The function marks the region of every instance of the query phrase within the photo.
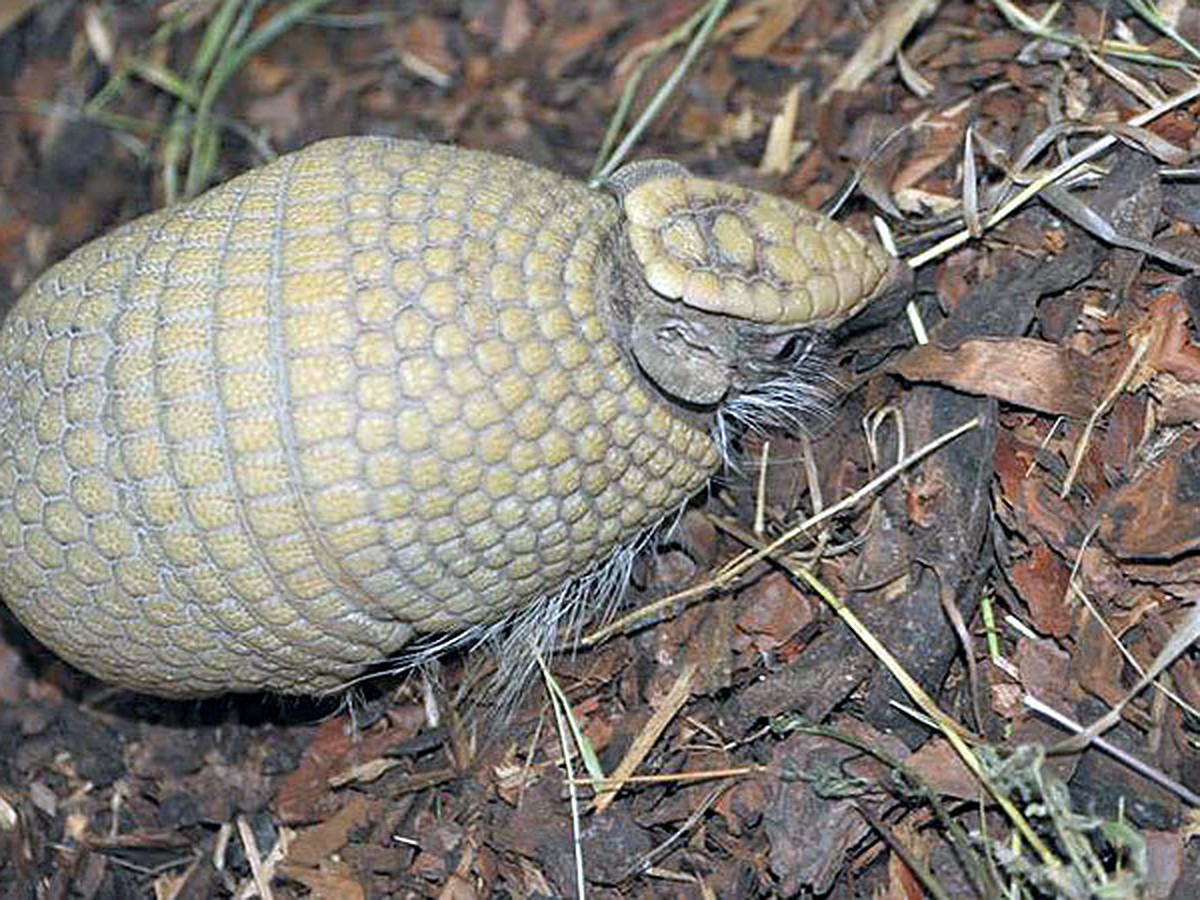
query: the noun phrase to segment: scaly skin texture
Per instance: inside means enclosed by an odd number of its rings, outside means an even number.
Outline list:
[[[35,635],[67,660],[99,677],[151,693],[182,696],[257,689],[306,694],[332,689],[419,635],[493,622],[583,574],[698,490],[718,465],[709,419],[657,392],[629,354],[630,305],[650,290],[633,276],[618,197],[514,160],[447,147],[369,138],[324,141],[229,182],[187,204],[142,218],[87,245],[47,272],[19,299],[0,329],[0,594]]]

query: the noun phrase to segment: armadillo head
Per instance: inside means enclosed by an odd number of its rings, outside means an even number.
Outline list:
[[[854,314],[888,285],[891,261],[882,248],[826,216],[770,194],[692,176],[684,167],[664,159],[627,164],[604,185],[618,197],[623,213],[622,257],[626,284],[635,284],[627,315],[629,350],[643,373],[663,391],[678,400],[702,407],[719,405],[764,385],[812,377],[822,333]]]

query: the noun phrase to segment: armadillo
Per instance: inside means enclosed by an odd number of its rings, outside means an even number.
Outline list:
[[[152,694],[179,696],[262,690],[293,694],[327,692],[414,640],[502,621],[593,571],[625,542],[678,508],[719,468],[719,413],[783,377],[811,337],[856,311],[887,283],[888,258],[879,247],[838,222],[778,197],[696,177],[668,160],[631,163],[598,188],[514,159],[441,145],[370,137],[325,140],[242,175],[189,202],[142,217],[85,245],[37,279],[9,311],[0,331],[0,595],[34,636],[71,663],[100,678]]]

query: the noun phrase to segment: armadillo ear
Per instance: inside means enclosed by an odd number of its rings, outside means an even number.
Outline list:
[[[605,180],[601,186],[612,192],[620,200],[637,187],[651,180],[666,178],[692,178],[690,171],[680,163],[668,159],[656,158],[637,161],[624,165]]]
[[[656,311],[644,311],[636,316],[631,328],[630,338],[632,354],[647,377],[660,389],[673,398],[699,406],[711,406],[722,400],[728,392],[732,378],[731,362],[735,350],[736,336],[733,330],[722,323],[701,321],[695,318]]]

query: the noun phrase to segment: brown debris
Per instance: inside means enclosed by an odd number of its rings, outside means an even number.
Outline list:
[[[1106,500],[1101,519],[1100,537],[1113,552],[1123,558],[1171,560],[1200,548],[1200,438],[1180,439],[1164,459],[1157,463],[1137,479],[1113,491]]]
[[[1043,546],[1034,546],[1031,551],[1029,558],[1014,565],[1012,573],[1014,584],[1029,608],[1033,626],[1041,633],[1060,638],[1065,637],[1071,632],[1072,615],[1068,590],[1069,570],[1053,553]]]
[[[576,826],[590,895],[597,897],[843,895],[917,897],[928,870],[951,897],[982,895],[942,816],[1005,849],[1022,845],[949,741],[910,714],[911,698],[795,572],[816,572],[967,736],[1011,755],[1023,744],[1050,747],[1068,734],[1026,707],[1029,696],[1084,724],[1121,702],[1200,599],[1200,281],[1183,263],[1200,259],[1200,189],[1169,171],[1195,165],[1200,148],[1200,105],[1194,100],[1138,126],[1149,101],[1191,89],[1188,71],[1115,54],[1134,40],[1144,53],[1187,62],[1183,48],[1123,9],[1066,3],[1045,26],[1080,38],[1095,54],[1023,31],[994,4],[902,2],[855,10],[836,0],[753,0],[733,5],[634,155],[674,157],[700,173],[822,204],[853,178],[859,187],[839,216],[866,233],[879,214],[909,259],[961,228],[961,201],[972,192],[982,222],[1007,197],[1104,133],[1121,138],[1076,185],[1068,180],[915,272],[915,290],[862,330],[837,335],[848,400],[807,442],[775,433],[744,440],[748,460],[771,440],[763,503],[764,541],[847,496],[913,448],[972,417],[980,426],[718,590],[690,597],[600,647],[550,661],[598,766],[621,787],[601,793],[577,783],[580,819],[573,823],[561,743],[539,686],[504,716],[466,700],[478,657],[448,659],[440,676],[370,686],[346,708],[243,697],[177,705],[113,694],[57,662],[0,612],[0,895],[272,897],[548,896],[574,893]],[[613,111],[636,76],[630,114],[637,116],[683,55],[685,42],[668,36],[698,10],[691,0],[626,3],[547,0],[389,5],[333,0],[247,59],[214,103],[218,179],[325,135],[375,133],[485,147],[586,178]],[[196,120],[152,75],[186,76],[221,3],[159,3],[138,14],[122,5],[17,2],[0,14],[0,310],[52,261],[109,227],[162,204],[167,177],[170,129]],[[1094,748],[1049,759],[1041,774],[1065,780],[1075,809],[1139,832],[1146,853],[1111,849],[1122,876],[1145,858],[1145,896],[1192,896],[1200,882],[1200,858],[1179,797]],[[636,569],[637,594],[655,600],[704,581],[756,540],[757,464],[719,483]],[[1170,679],[1130,701],[1107,738],[1166,778],[1200,789],[1197,654],[1188,649],[1168,668]],[[1196,45],[1200,16],[1187,3],[1157,6]],[[903,304],[910,299],[931,340],[917,348]],[[918,784],[903,781],[872,753],[901,763]],[[285,7],[277,0],[259,7],[252,29]],[[576,777],[587,775],[579,749],[566,739]],[[86,108],[111,77],[115,88],[103,106]]]
[[[1027,338],[1012,338],[1003,340],[970,340],[949,351],[930,343],[906,355],[896,367],[898,373],[914,381],[936,381],[970,393],[992,396],[1018,406],[1051,414],[1085,418],[1097,404],[1100,391],[1090,361],[1069,349]]]

